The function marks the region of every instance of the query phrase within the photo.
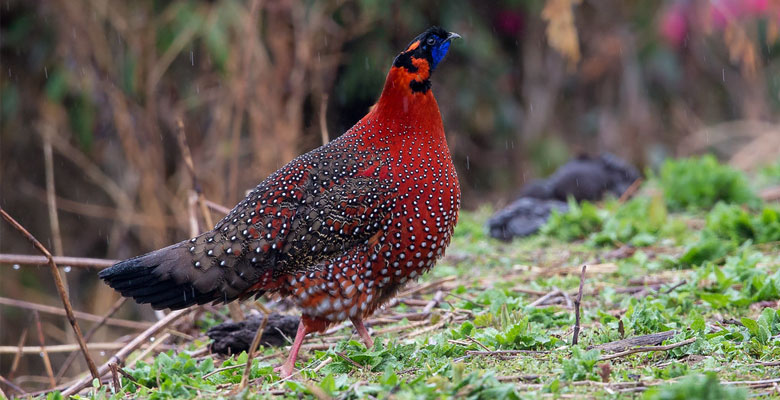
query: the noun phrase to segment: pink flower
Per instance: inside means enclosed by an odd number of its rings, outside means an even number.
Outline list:
[[[688,21],[686,15],[687,7],[679,3],[677,3],[669,7],[661,14],[658,26],[659,33],[667,42],[675,46],[680,46],[688,33]]]

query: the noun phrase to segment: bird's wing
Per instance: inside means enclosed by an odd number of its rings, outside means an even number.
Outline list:
[[[182,308],[192,304],[213,301],[227,301],[274,289],[288,273],[304,271],[357,245],[366,242],[389,222],[391,212],[397,201],[397,187],[392,184],[392,173],[378,155],[381,151],[361,151],[332,143],[299,157],[263,181],[222,220],[210,231],[190,240],[120,263],[100,274],[106,281],[125,295],[135,297],[137,301],[151,303],[156,308]]]
[[[389,170],[373,152],[358,152],[314,151],[297,159],[259,185],[215,227],[214,232],[222,236],[224,244],[235,243],[232,247],[234,254],[242,243],[241,254],[262,268],[272,267],[277,273],[295,272],[313,265],[367,239],[381,228],[382,221],[386,219],[396,202],[395,189],[390,182]],[[263,260],[258,259],[256,255],[263,255]]]
[[[262,274],[267,274],[268,283],[285,274],[303,271],[368,239],[382,228],[397,200],[389,169],[373,151],[359,152],[334,145],[321,148],[298,158],[271,176],[259,185],[221,221],[216,226],[210,236],[205,234],[192,252],[201,262],[201,267],[234,268],[245,274],[247,284],[255,284]]]

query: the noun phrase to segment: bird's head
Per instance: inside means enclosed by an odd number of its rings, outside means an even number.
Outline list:
[[[397,56],[393,64],[393,68],[404,69],[403,73],[409,74],[411,78],[409,85],[413,92],[427,92],[430,88],[430,83],[429,79],[431,74],[443,59],[449,50],[450,44],[453,39],[460,38],[460,35],[450,32],[438,27],[433,26],[412,40],[405,50]]]

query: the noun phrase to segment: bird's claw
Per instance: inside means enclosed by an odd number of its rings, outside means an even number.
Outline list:
[[[284,379],[290,377],[294,371],[294,366],[292,365],[288,365],[288,363],[285,363],[281,365],[274,368],[274,372],[278,373],[281,379]]]

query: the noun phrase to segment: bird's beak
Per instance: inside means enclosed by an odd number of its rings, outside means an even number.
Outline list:
[[[450,40],[461,38],[461,37],[459,34],[452,32],[451,31],[446,39],[446,41],[452,41]]]

